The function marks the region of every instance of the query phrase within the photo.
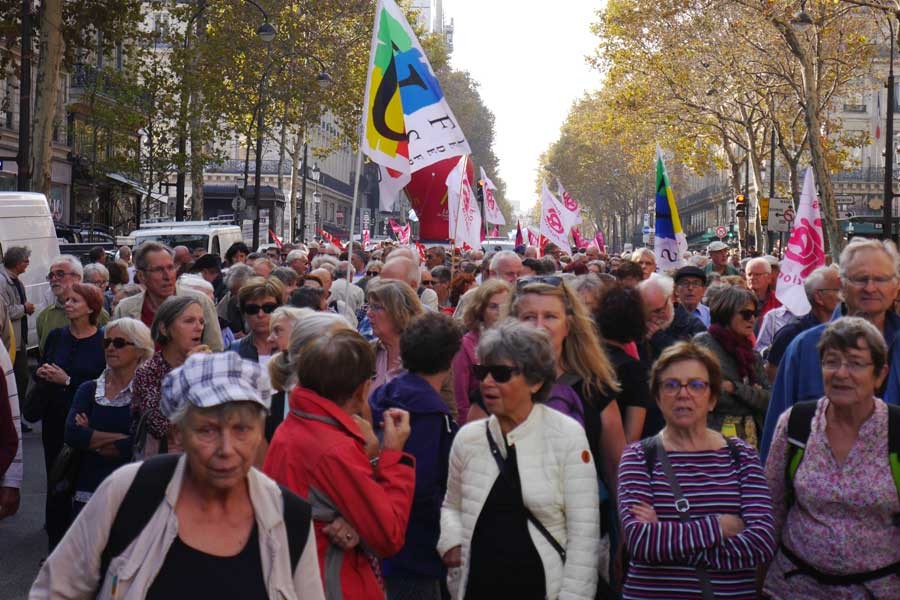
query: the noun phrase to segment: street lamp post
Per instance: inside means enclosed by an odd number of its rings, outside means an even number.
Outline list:
[[[315,230],[313,233],[313,240],[320,229],[320,195],[316,190],[313,194],[314,205],[315,209]]]
[[[309,178],[314,182],[314,191],[313,196],[315,208],[315,218],[314,229],[312,239],[315,239],[318,232],[321,226],[320,219],[320,196],[318,190],[318,186],[321,176],[321,170],[316,162],[308,173]]]

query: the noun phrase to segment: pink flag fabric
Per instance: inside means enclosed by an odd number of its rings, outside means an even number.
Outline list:
[[[501,211],[494,197],[494,191],[497,188],[487,176],[483,168],[484,167],[480,167],[482,187],[484,195],[485,221],[492,224],[505,225],[506,223]]]
[[[558,192],[564,212],[564,223],[567,229],[582,223],[579,203],[570,196],[559,179],[557,179]]]
[[[558,246],[559,248],[568,253],[571,249],[568,239],[568,230],[566,223],[565,209],[547,188],[546,182],[542,182],[542,206],[540,228],[540,235]]]
[[[582,237],[578,228],[573,226],[571,229],[572,236],[574,241],[577,248],[585,248],[590,244]]]
[[[776,288],[776,298],[795,315],[800,316],[808,314],[811,308],[804,289],[804,282],[812,271],[825,264],[824,242],[819,202],[816,193],[815,183],[812,168],[808,168],[805,177],[797,212],[781,266]]]
[[[520,221],[517,221],[517,229],[515,241],[515,246],[520,246],[524,245],[524,239],[523,235]]]
[[[464,243],[473,248],[480,247],[483,233],[481,213],[471,187],[467,167],[468,156],[463,154],[455,168],[451,170],[446,179],[447,191],[447,202],[449,217],[449,230],[450,238],[454,240],[455,246],[460,248]]]
[[[409,223],[403,226],[397,223],[393,219],[389,219],[389,223],[395,235],[397,235],[399,243],[402,245],[409,245],[411,233],[411,228]]]

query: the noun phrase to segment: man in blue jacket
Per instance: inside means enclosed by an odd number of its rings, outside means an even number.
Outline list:
[[[891,374],[887,387],[900,390],[900,364],[895,368],[898,353],[893,351],[897,334],[900,330],[900,317],[892,310],[900,285],[900,255],[893,243],[855,237],[840,255],[841,287],[845,302],[836,308],[831,321],[844,316],[860,316],[872,322],[883,334],[892,356]],[[828,322],[801,333],[788,347],[779,365],[768,409],[760,447],[761,458],[764,463],[779,416],[796,403],[809,400],[816,400],[824,395],[824,387],[817,344]],[[891,400],[897,402],[899,394],[894,394]]]
[[[409,411],[411,432],[403,450],[415,457],[416,471],[414,500],[407,528],[405,544],[398,554],[383,561],[383,572],[388,598],[414,598],[426,600],[440,600],[446,576],[446,569],[436,549],[440,528],[440,509],[446,490],[450,447],[458,426],[452,419],[449,406],[440,395],[441,387],[449,376],[453,358],[460,349],[462,332],[458,324],[448,315],[437,312],[426,312],[407,327],[400,339],[401,357],[407,372],[376,389],[370,397],[373,422],[378,428],[385,410],[394,407]]]

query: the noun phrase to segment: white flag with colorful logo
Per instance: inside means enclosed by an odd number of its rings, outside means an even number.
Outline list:
[[[811,309],[804,287],[805,280],[813,270],[825,264],[824,242],[819,202],[816,196],[814,176],[811,166],[806,172],[797,213],[793,225],[789,241],[785,249],[776,286],[776,298],[794,314],[798,316],[806,315]]]
[[[569,229],[566,225],[565,216],[565,209],[549,190],[545,182],[542,181],[542,206],[540,228],[540,235],[558,246],[567,253],[571,251],[571,247],[568,238],[568,233]]]
[[[656,212],[654,249],[657,261],[658,270],[662,272],[681,267],[683,262],[683,256],[689,247],[681,224],[674,193],[669,180],[659,145],[657,145],[656,186]]]
[[[472,190],[467,168],[468,156],[464,155],[460,159],[455,167],[451,170],[446,179],[450,230],[450,237],[455,243],[456,248],[467,245],[471,248],[477,248],[481,246],[482,217]]]
[[[389,212],[401,189],[409,183],[412,173],[447,158],[471,153],[470,146],[445,98],[438,81],[420,44],[401,10],[393,0],[378,0],[366,83],[362,129],[362,150],[379,168],[380,205],[382,210]]]
[[[574,226],[582,223],[582,219],[578,202],[571,197],[565,189],[560,181],[557,177],[558,192],[563,208],[565,209],[563,213],[565,217],[564,221],[567,226],[567,230]]]
[[[485,216],[485,220],[489,223],[501,225],[505,225],[505,219],[494,197],[494,192],[497,188],[487,176],[483,168],[484,167],[480,167],[481,180],[484,197]]]

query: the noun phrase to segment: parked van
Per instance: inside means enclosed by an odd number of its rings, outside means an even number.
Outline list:
[[[232,224],[213,221],[166,221],[161,222],[142,224],[140,229],[131,232],[128,237],[133,239],[135,248],[147,241],[155,241],[163,243],[171,247],[182,245],[187,247],[192,251],[198,247],[204,248],[207,252],[223,256],[233,243],[243,241],[241,228]]]
[[[17,192],[0,192],[0,257],[10,246],[24,246],[31,250],[30,265],[20,279],[25,287],[27,300],[35,305],[35,312],[28,319],[28,348],[37,347],[36,318],[40,311],[47,306],[52,297],[46,277],[50,270],[51,262],[60,252],[55,228],[46,197],[39,193]]]

